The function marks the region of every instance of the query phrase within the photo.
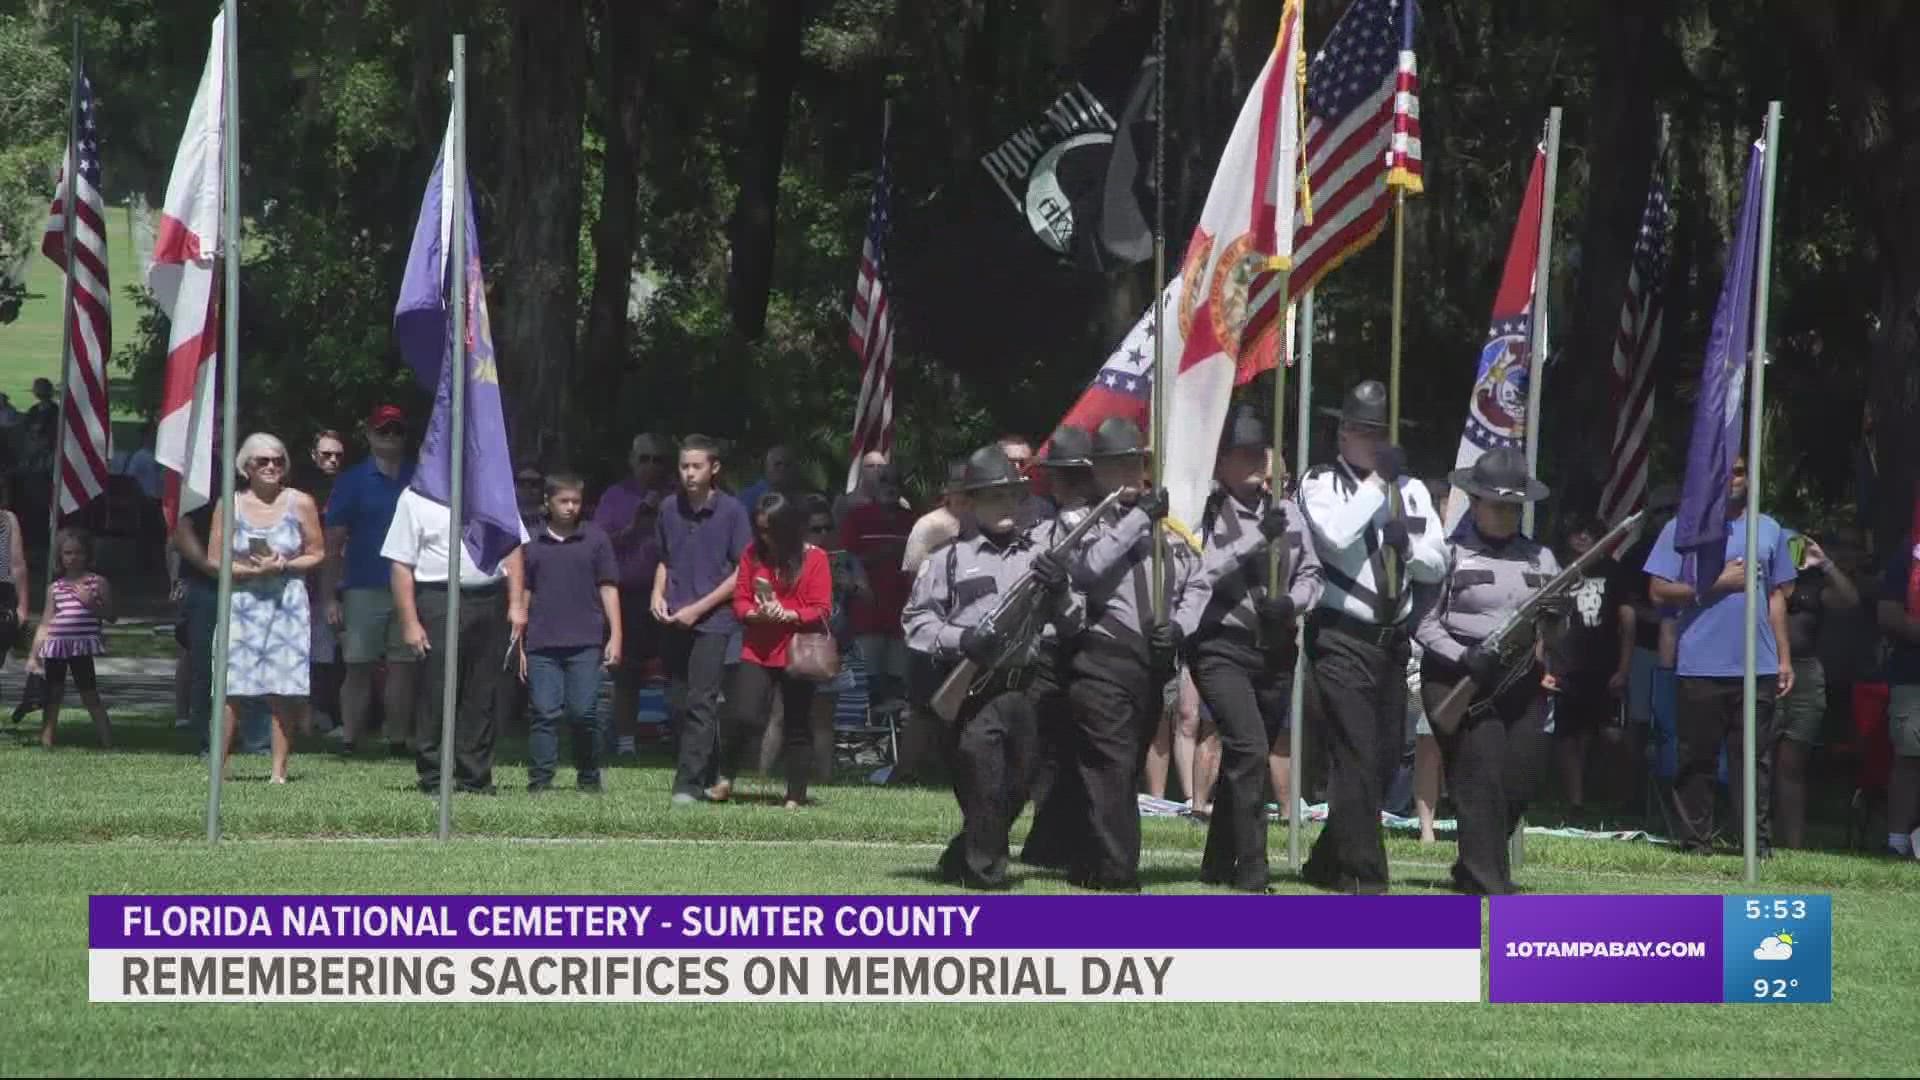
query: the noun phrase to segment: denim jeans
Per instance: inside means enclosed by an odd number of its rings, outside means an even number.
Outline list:
[[[545,787],[552,783],[558,752],[559,728],[563,722],[569,727],[578,784],[583,789],[599,787],[606,727],[596,708],[602,675],[602,651],[597,645],[570,649],[543,649],[528,652],[531,713],[529,748],[530,756],[529,787]]]

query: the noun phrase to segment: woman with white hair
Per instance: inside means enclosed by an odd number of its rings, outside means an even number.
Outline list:
[[[234,557],[223,764],[229,759],[237,723],[236,699],[264,699],[273,713],[271,782],[286,783],[291,734],[306,722],[309,695],[310,603],[304,575],[322,562],[325,547],[317,510],[312,497],[286,486],[290,461],[286,446],[272,434],[254,433],[243,442],[235,465],[247,485],[235,494],[235,530],[231,542]],[[224,505],[214,513],[208,548],[219,552],[227,519]]]

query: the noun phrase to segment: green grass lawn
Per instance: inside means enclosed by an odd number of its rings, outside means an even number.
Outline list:
[[[28,295],[15,322],[0,327],[0,392],[5,392],[23,413],[32,402],[31,387],[34,378],[46,377],[58,384],[61,380],[61,307],[65,282],[58,266],[36,252],[29,260],[26,284]],[[138,325],[139,309],[124,287],[142,282],[145,267],[135,265],[126,207],[114,206],[106,208],[109,272],[113,293],[112,315],[115,347],[131,339]],[[116,391],[121,381],[115,377],[109,381],[115,421],[138,419]]]
[[[756,798],[727,806],[669,807],[667,765],[657,758],[613,768],[608,795],[526,797],[520,744],[507,742],[496,774],[502,795],[457,800],[455,843],[430,842],[434,802],[410,790],[411,763],[382,757],[338,758],[312,749],[295,757],[291,785],[269,787],[264,758],[241,757],[226,792],[226,843],[211,849],[202,842],[207,776],[163,717],[118,717],[118,751],[92,751],[83,715],[69,713],[55,752],[0,739],[0,891],[11,919],[0,953],[0,1000],[12,1027],[0,1045],[0,1072],[40,1074],[714,1074],[861,1073],[1193,1075],[1312,1072],[1330,1074],[1907,1074],[1920,1050],[1910,1007],[1920,976],[1920,943],[1910,931],[1916,866],[1844,855],[1786,852],[1764,867],[1761,891],[1831,892],[1836,926],[1835,1004],[1785,1011],[1725,1006],[700,1005],[428,1006],[91,1006],[86,1003],[85,898],[92,892],[922,893],[947,891],[930,873],[937,850],[959,821],[946,792],[828,785],[817,809],[789,813]],[[1681,857],[1655,845],[1531,838],[1520,881],[1536,892],[1740,892],[1738,859]],[[1204,832],[1186,820],[1146,820],[1144,876],[1150,892],[1206,892],[1194,879]],[[1391,840],[1397,892],[1439,890],[1453,847]],[[1071,892],[1057,873],[1026,871],[1016,887],[1027,894]],[[1283,864],[1285,826],[1272,839]],[[1307,891],[1283,874],[1281,892]]]

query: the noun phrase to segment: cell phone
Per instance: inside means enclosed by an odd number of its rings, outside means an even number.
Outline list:
[[[1794,534],[1789,539],[1789,552],[1794,568],[1800,569],[1805,567],[1808,545],[1808,538],[1803,534]]]
[[[265,559],[272,554],[271,546],[265,538],[255,537],[249,540],[249,554],[257,559]]]
[[[774,598],[773,585],[766,579],[758,577],[755,581],[755,592],[758,599],[762,602],[771,602]]]

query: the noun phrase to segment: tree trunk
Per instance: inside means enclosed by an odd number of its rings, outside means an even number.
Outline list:
[[[1656,58],[1661,54],[1662,15],[1650,5],[1629,5],[1597,18],[1600,35],[1584,158],[1590,165],[1586,188],[1587,206],[1579,244],[1580,271],[1567,302],[1572,306],[1570,332],[1563,343],[1564,361],[1555,365],[1549,385],[1556,403],[1611,402],[1611,360],[1632,254],[1651,176],[1659,124],[1654,98]],[[1549,459],[1568,463],[1561,475],[1565,507],[1592,508],[1610,468],[1615,417],[1611,407],[1562,408],[1543,436]],[[1563,143],[1562,164],[1568,163]]]
[[[629,305],[638,220],[639,166],[637,151],[642,135],[642,120],[648,85],[647,65],[665,22],[653,6],[606,0],[600,46],[608,63],[601,105],[601,127],[604,143],[603,182],[599,220],[594,233],[595,273],[582,344],[584,383],[605,391],[585,396],[583,417],[594,430],[603,430],[613,422],[619,386],[628,358]]]
[[[1920,69],[1908,61],[1920,42],[1920,11],[1890,0],[1794,9],[1794,27],[1820,64],[1829,83],[1828,99],[1845,130],[1844,144],[1853,165],[1845,179],[1853,184],[1863,230],[1875,238],[1871,250],[1881,284],[1868,399],[1874,422],[1871,434],[1845,434],[1872,440],[1878,474],[1861,493],[1861,518],[1876,537],[1881,555],[1907,548],[1920,444],[1920,254],[1920,153]]]
[[[740,173],[740,188],[732,223],[732,254],[727,297],[735,329],[748,340],[756,340],[764,333],[774,267],[778,189],[786,141],[791,96],[800,65],[800,53],[807,6],[802,0],[789,0],[769,6],[765,48],[760,65]]]
[[[586,18],[583,4],[512,0],[507,17],[511,37],[505,131],[497,146],[504,166],[492,233],[498,237],[497,311],[496,336],[510,439],[518,461],[562,461],[571,449],[578,378],[575,338],[580,289],[578,272],[582,165],[581,147],[587,52]]]

